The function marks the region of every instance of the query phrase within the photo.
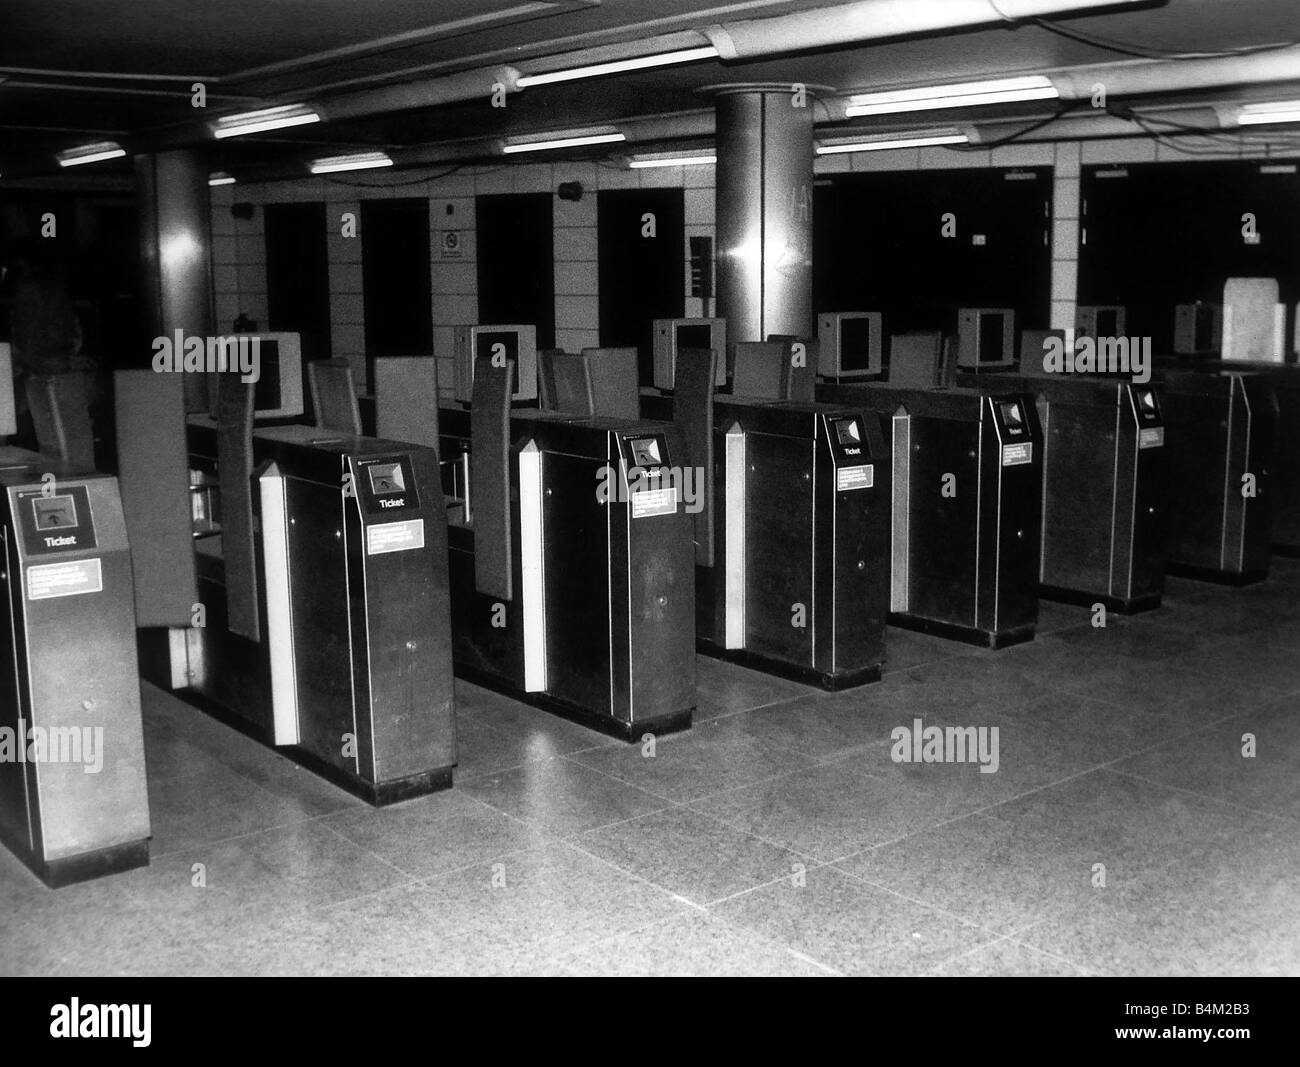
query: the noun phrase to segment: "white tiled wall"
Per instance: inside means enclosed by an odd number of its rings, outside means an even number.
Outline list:
[[[475,196],[480,194],[554,191],[561,182],[580,181],[586,193],[579,202],[554,200],[556,345],[571,352],[598,343],[599,306],[595,193],[603,189],[683,187],[686,236],[715,236],[714,168],[710,166],[631,171],[603,163],[528,163],[466,169],[421,181],[418,172],[359,177],[354,183],[311,181],[218,187],[213,190],[213,273],[217,324],[226,329],[240,312],[264,325],[267,319],[263,204],[300,200],[325,200],[328,204],[332,354],[350,358],[359,375],[364,373],[364,308],[361,293],[360,201],[390,196],[429,198],[434,353],[439,360],[440,385],[446,393],[453,389],[452,338],[454,327],[477,322],[477,274],[474,229]],[[1175,150],[1141,139],[1073,143],[1006,145],[989,150],[957,152],[939,148],[818,156],[814,165],[816,174],[988,166],[1054,166],[1050,324],[1056,328],[1074,327],[1081,210],[1079,187],[1081,166],[1089,164],[1162,161],[1188,158]],[[689,296],[689,265],[683,252],[683,278],[687,316],[704,315],[703,301]],[[233,220],[229,206],[240,200],[260,205],[252,220]],[[443,255],[443,231],[457,230],[461,243],[458,257]],[[341,237],[341,214],[356,212],[358,238]],[[1218,159],[1265,154],[1226,151]]]

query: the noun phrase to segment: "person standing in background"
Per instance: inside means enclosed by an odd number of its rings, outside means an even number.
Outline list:
[[[95,376],[81,357],[82,333],[62,264],[25,249],[19,249],[13,266],[10,332],[13,363],[15,400],[19,431],[16,442],[30,448],[37,444],[26,397],[26,385],[28,377],[77,372],[87,374],[87,396],[94,402]]]

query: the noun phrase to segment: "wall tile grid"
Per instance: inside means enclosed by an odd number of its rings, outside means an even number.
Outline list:
[[[434,349],[443,393],[454,388],[453,329],[477,322],[477,267],[474,236],[475,195],[554,191],[561,182],[580,181],[585,193],[579,202],[554,200],[557,346],[573,352],[599,343],[599,290],[596,194],[603,189],[683,187],[686,236],[715,236],[714,168],[710,166],[632,171],[608,163],[520,163],[462,169],[450,174],[415,175],[409,172],[351,181],[312,180],[219,187],[212,191],[214,301],[218,326],[226,330],[240,312],[264,325],[267,317],[263,211],[257,210],[251,220],[233,219],[230,209],[235,202],[270,203],[325,199],[328,204],[332,354],[349,358],[364,373],[364,305],[361,289],[361,239],[341,236],[341,213],[358,212],[362,198],[425,196],[429,202]],[[1053,166],[1051,326],[1074,327],[1081,211],[1079,188],[1081,167],[1096,163],[1171,161],[1188,157],[1164,144],[1131,139],[1013,145],[966,153],[938,148],[818,156],[814,174],[996,166]],[[690,270],[684,254],[683,277],[687,316],[704,315],[703,301],[689,296]],[[1267,152],[1222,151],[1213,158],[1258,157]],[[443,243],[450,232],[458,239],[454,251]]]

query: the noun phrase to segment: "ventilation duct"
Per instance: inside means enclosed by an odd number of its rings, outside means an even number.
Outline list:
[[[421,81],[350,93],[325,98],[318,106],[323,117],[329,120],[342,120],[480,99],[488,102],[497,91],[516,92],[519,72],[510,66],[475,70]]]
[[[1075,67],[1047,73],[1063,100],[1082,100],[1091,98],[1098,85],[1103,86],[1107,97],[1138,96],[1300,80],[1300,44],[1247,55],[1197,59],[1163,60],[1137,60],[1086,67]]]
[[[860,0],[854,3],[769,18],[730,22],[707,28],[703,31],[725,61],[829,47],[843,47],[853,42],[935,32],[963,27],[1024,20],[1105,7],[1119,7],[1139,0],[945,0],[941,3],[934,0]]]

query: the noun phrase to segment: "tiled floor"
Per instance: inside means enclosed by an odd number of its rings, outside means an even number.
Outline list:
[[[0,972],[25,974],[378,973],[687,974],[1298,974],[1300,963],[1300,564],[1276,559],[1269,583],[1240,591],[1172,579],[1163,611],[1092,628],[1087,610],[1044,604],[1038,640],[995,654],[891,629],[889,671],[882,683],[834,696],[701,658],[697,726],[687,734],[657,740],[652,755],[466,684],[458,687],[462,754],[454,790],[377,812],[155,689],[147,690],[147,737],[154,836],[152,865],[137,872],[49,893],[8,854],[0,851]],[[999,727],[999,770],[984,775],[972,765],[894,763],[890,732],[918,718],[926,724]],[[1255,757],[1242,757],[1244,734],[1254,736]]]

